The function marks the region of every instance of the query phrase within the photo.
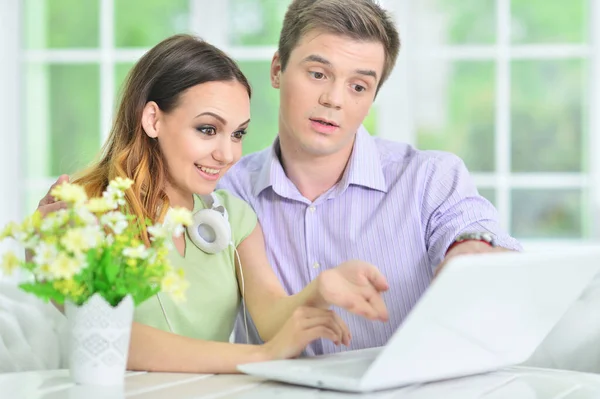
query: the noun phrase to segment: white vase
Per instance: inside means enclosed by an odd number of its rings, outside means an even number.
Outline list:
[[[123,385],[128,355],[134,307],[134,302],[130,295],[126,296],[116,307],[112,307],[100,294],[94,294],[86,303],[79,307],[67,301],[65,309],[69,325],[70,340],[69,345],[69,364],[71,376],[75,383],[86,385]]]

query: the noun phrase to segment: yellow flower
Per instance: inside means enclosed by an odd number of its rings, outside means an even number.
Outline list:
[[[90,199],[86,205],[86,207],[90,212],[97,213],[104,213],[117,208],[117,204],[111,201],[106,198],[102,197],[103,198],[94,198]]]
[[[60,253],[54,262],[50,266],[50,275],[55,279],[69,279],[80,272],[85,265],[85,260],[73,258],[63,253]]]
[[[19,230],[19,225],[15,222],[9,222],[5,227],[0,234],[0,240],[2,240],[9,237],[14,237],[14,233]]]
[[[42,221],[43,219],[40,212],[36,210],[33,214],[25,219],[22,225],[22,230],[30,234],[37,230],[41,227]]]
[[[171,223],[180,225],[187,226],[191,225],[193,221],[192,218],[192,214],[189,210],[185,208],[178,207],[176,208],[171,208],[169,212],[169,219]]]
[[[82,295],[85,291],[85,286],[71,279],[64,280],[57,280],[52,283],[54,288],[60,292],[63,295],[71,297],[77,297]]]
[[[50,264],[55,260],[58,255],[58,248],[54,245],[49,244],[45,242],[41,242],[35,249],[35,255],[33,258],[33,262],[38,265],[46,264]]]
[[[83,234],[83,229],[77,228],[68,230],[61,240],[62,245],[68,250],[74,253],[79,253],[84,251],[90,248],[89,241]]]
[[[83,187],[65,182],[60,185],[56,187],[51,191],[51,195],[59,201],[64,201],[70,203],[78,204],[83,203],[87,200],[87,195]]]
[[[165,275],[161,282],[161,290],[171,295],[175,302],[180,302],[185,300],[185,292],[189,286],[189,282],[183,278],[183,272],[180,268],[177,272],[170,272]]]
[[[8,252],[4,254],[2,261],[2,270],[5,274],[10,275],[20,266],[20,260],[12,251],[8,251]]]
[[[109,184],[109,186],[114,188],[118,190],[124,191],[128,189],[132,186],[133,182],[134,181],[128,178],[116,177],[116,178],[112,180]]]
[[[54,279],[53,272],[50,265],[48,264],[40,264],[42,265],[38,265],[34,272],[38,279],[43,280],[50,280]]]

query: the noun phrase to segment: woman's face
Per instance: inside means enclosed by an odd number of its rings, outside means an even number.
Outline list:
[[[250,120],[250,100],[246,87],[237,81],[220,81],[204,83],[191,87],[181,94],[177,105],[169,114],[160,110],[154,102],[149,102],[144,109],[143,120],[144,129],[149,136],[157,139],[168,169],[169,181],[166,191],[172,203],[189,201],[191,194],[205,195],[214,191],[218,180],[242,156],[242,140]]]

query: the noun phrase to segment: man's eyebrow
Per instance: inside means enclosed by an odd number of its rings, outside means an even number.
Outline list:
[[[332,65],[330,61],[329,61],[323,57],[315,54],[311,54],[303,59],[302,61],[303,63],[308,62],[315,62],[330,66]]]
[[[308,62],[315,62],[328,66],[332,66],[331,62],[329,61],[325,58],[321,56],[315,54],[311,54],[303,59],[302,61],[303,63]],[[361,75],[373,77],[376,81],[377,79],[377,74],[374,70],[362,69],[358,69],[354,71],[354,72]]]

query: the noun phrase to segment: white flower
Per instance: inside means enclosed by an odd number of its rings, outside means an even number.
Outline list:
[[[101,224],[105,226],[110,228],[115,234],[119,235],[127,228],[128,224],[126,217],[120,212],[113,211],[101,216],[100,220]]]
[[[7,251],[3,256],[2,260],[1,269],[5,274],[10,275],[18,268],[20,264],[20,259],[11,251]]]
[[[76,258],[68,256],[64,253],[60,253],[56,259],[49,266],[47,271],[49,279],[70,279],[81,271],[86,265],[84,258]]]
[[[99,222],[97,218],[87,207],[83,206],[76,206],[75,211],[76,215],[81,222],[86,225],[95,225]]]
[[[117,208],[119,204],[106,198],[102,197],[103,198],[94,198],[90,199],[86,205],[86,207],[90,212],[95,213],[104,213]]]
[[[33,262],[38,265],[47,264],[54,262],[58,255],[58,250],[56,246],[52,244],[49,244],[45,242],[41,242],[35,250],[35,255],[33,258]]]
[[[148,255],[148,251],[144,244],[142,244],[136,247],[125,248],[123,251],[123,255],[129,258],[133,258],[142,259],[146,258]]]
[[[148,227],[147,230],[148,233],[151,237],[151,241],[154,241],[160,239],[164,239],[168,237],[169,233],[168,229],[164,226],[159,224],[155,224],[155,225]]]
[[[172,236],[176,237],[180,237],[184,230],[184,226],[188,226],[193,223],[192,214],[188,209],[182,208],[170,208],[165,218],[164,227]]]
[[[51,191],[51,195],[59,201],[64,201],[70,203],[78,204],[83,203],[87,200],[87,195],[83,187],[65,182],[58,186],[57,186]]]
[[[103,198],[109,203],[112,204],[116,204],[116,207],[120,206],[125,204],[125,196],[124,192],[117,189],[113,187],[109,186],[103,194]]]
[[[109,187],[111,187],[121,191],[124,191],[130,188],[133,184],[133,180],[132,180],[128,178],[117,177],[109,183]]]
[[[91,248],[95,248],[100,246],[105,239],[105,235],[103,230],[97,225],[93,226],[88,226],[84,227],[81,231],[90,249]]]
[[[102,242],[104,235],[99,226],[87,226],[83,228],[75,228],[67,230],[66,234],[61,239],[61,244],[69,251],[75,254],[83,252],[89,249],[98,247]]]
[[[51,213],[46,216],[42,221],[41,226],[41,231],[46,232],[51,231],[60,227],[67,223],[69,218],[69,210],[65,209],[61,209]]]

